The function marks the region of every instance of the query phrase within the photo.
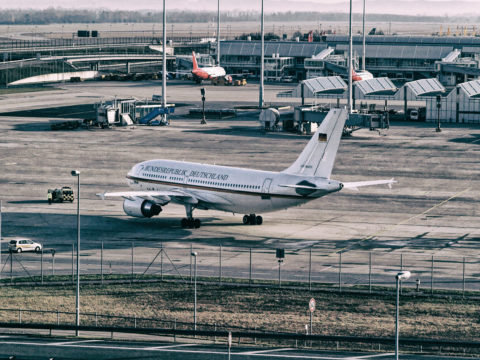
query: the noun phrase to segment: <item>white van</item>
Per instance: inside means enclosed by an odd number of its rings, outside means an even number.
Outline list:
[[[418,121],[419,119],[419,111],[414,109],[413,108],[410,112],[410,120],[414,121]]]

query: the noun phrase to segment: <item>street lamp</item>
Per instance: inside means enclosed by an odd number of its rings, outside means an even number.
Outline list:
[[[399,285],[400,281],[409,279],[411,275],[410,271],[400,271],[396,276],[396,316],[395,337],[395,360],[398,360],[399,336]]]
[[[195,257],[194,258],[194,330],[198,329],[197,328],[197,252],[191,252],[191,256]]]
[[[79,257],[80,249],[80,172],[77,170],[72,170],[71,173],[72,176],[77,177],[77,238],[76,267],[76,275],[77,279],[76,286],[76,329],[75,333],[77,337],[79,334],[78,328],[80,324],[80,255]]]

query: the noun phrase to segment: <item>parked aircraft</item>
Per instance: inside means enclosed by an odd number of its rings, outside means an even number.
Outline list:
[[[196,57],[195,52],[192,52],[192,58],[193,68],[191,72],[193,76],[195,81],[199,83],[203,80],[213,80],[224,77],[222,78],[229,83],[233,82],[232,81],[232,77],[226,74],[225,68],[219,66],[201,67],[198,66]]]
[[[265,171],[169,160],[151,160],[135,164],[127,175],[127,182],[135,191],[114,192],[99,194],[102,198],[113,197],[124,197],[123,206],[125,213],[131,216],[149,218],[159,214],[164,206],[171,202],[185,205],[186,217],[181,220],[182,227],[197,228],[201,225],[200,220],[193,217],[193,209],[206,210],[211,209],[244,214],[243,224],[261,225],[264,219],[256,213],[267,213],[300,205],[346,188],[355,189],[363,186],[385,184],[391,186],[393,179],[355,182],[346,182],[330,179],[331,173],[345,122],[348,116],[346,109],[331,109],[298,158],[291,166],[280,172]]]
[[[365,70],[361,71],[357,71],[353,70],[352,79],[355,83],[355,81],[369,80],[374,78],[373,74],[372,74],[368,71]]]

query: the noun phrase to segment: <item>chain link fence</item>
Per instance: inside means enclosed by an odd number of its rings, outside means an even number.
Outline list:
[[[268,249],[195,245],[168,245],[162,244],[157,247],[135,245],[133,241],[130,247],[116,248],[106,248],[102,242],[100,248],[81,251],[81,275],[96,275],[99,280],[116,275],[135,281],[148,276],[158,278],[174,278],[181,281],[191,282],[194,272],[194,259],[191,253],[196,253],[197,275],[201,281],[222,283],[231,282],[256,283],[261,282],[272,286],[297,286],[313,288],[324,286],[335,287],[339,289],[355,286],[372,291],[376,287],[395,287],[395,274],[402,270],[410,270],[413,276],[403,284],[404,287],[415,288],[423,292],[433,292],[437,290],[452,290],[464,292],[480,290],[480,260],[476,257],[450,257],[427,255],[355,251],[329,253],[314,247],[302,250],[285,250],[283,258],[278,259],[276,249]],[[45,250],[41,253],[3,253],[1,275],[4,282],[28,281],[43,282],[46,275],[58,275],[69,276],[74,282],[76,250],[72,245],[71,251],[53,251]]]

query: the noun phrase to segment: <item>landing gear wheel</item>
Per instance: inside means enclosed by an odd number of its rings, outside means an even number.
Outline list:
[[[201,221],[198,219],[193,219],[193,222],[194,228],[200,228],[201,225]]]
[[[262,216],[257,216],[254,214],[250,214],[248,215],[244,215],[243,220],[243,224],[246,225],[250,224],[251,225],[260,225],[263,223],[263,219]]]
[[[201,222],[199,219],[191,218],[183,218],[181,221],[181,227],[184,228],[200,228],[201,224]]]

